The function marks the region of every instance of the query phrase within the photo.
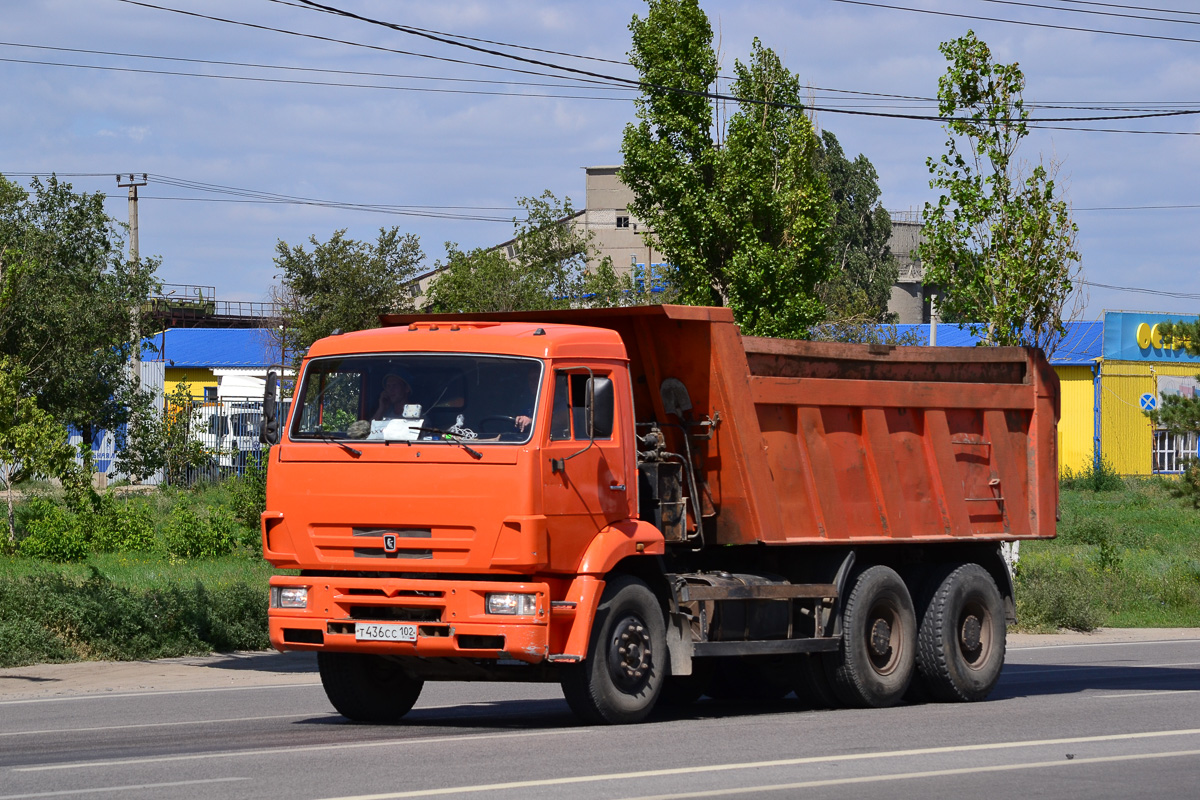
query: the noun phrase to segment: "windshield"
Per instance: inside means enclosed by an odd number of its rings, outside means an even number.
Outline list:
[[[293,439],[317,439],[328,438],[373,441],[448,442],[443,434],[451,434],[454,439],[478,442],[524,443],[531,438],[542,368],[540,360],[472,355],[404,354],[376,354],[316,359],[308,364],[303,379],[291,435]]]

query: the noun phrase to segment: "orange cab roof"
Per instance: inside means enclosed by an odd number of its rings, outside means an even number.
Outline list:
[[[419,321],[409,325],[371,329],[328,337],[315,342],[308,351],[308,357],[367,353],[418,352],[461,353],[481,353],[549,358],[585,357],[627,360],[626,350],[619,335],[613,330],[564,324],[540,324],[527,322],[457,321],[451,322]]]

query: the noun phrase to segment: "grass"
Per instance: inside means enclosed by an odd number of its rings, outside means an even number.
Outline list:
[[[267,647],[267,581],[274,569],[260,557],[259,533],[248,521],[256,518],[255,499],[246,495],[245,484],[229,483],[188,490],[160,490],[138,495],[109,495],[74,511],[48,489],[33,490],[18,511],[18,554],[0,554],[0,668],[41,662],[144,659]]]
[[[1017,576],[1018,619],[1023,630],[1042,631],[1060,628],[1087,630],[1097,627],[1200,627],[1200,512],[1183,505],[1171,494],[1169,482],[1159,479],[1127,479],[1116,481],[1066,483],[1060,494],[1061,521],[1057,540],[1022,543]]]

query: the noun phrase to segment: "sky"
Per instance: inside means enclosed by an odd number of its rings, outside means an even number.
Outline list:
[[[326,4],[376,20],[438,33],[431,38],[304,7],[294,0],[0,0],[0,174],[22,183],[52,171],[81,191],[106,193],[108,213],[125,222],[129,204],[114,175],[148,174],[139,202],[140,251],[163,259],[158,275],[165,283],[213,286],[221,300],[267,301],[278,272],[273,262],[278,241],[296,246],[346,228],[348,237],[372,240],[384,226],[418,234],[431,269],[452,241],[467,249],[510,239],[517,198],[549,191],[583,205],[585,166],[619,163],[622,128],[634,119],[633,92],[585,83],[559,66],[628,79],[629,21],[646,10],[644,2],[324,0]],[[1025,101],[1034,119],[1092,118],[1186,110],[1178,116],[1044,123],[1023,142],[1019,158],[1058,164],[1058,185],[1074,208],[1086,295],[1081,319],[1097,319],[1104,309],[1200,313],[1200,275],[1196,255],[1200,213],[1200,9],[1182,0],[1087,2],[1080,0],[807,0],[742,2],[701,0],[714,30],[724,76],[757,36],[809,89],[817,126],[836,133],[848,155],[865,154],[878,172],[884,207],[893,211],[917,210],[934,199],[925,159],[943,152],[946,135],[937,122],[878,115],[934,115],[937,82],[947,65],[937,46],[973,29],[1001,63],[1018,62],[1026,77]],[[553,66],[531,64],[480,51],[499,51]]]

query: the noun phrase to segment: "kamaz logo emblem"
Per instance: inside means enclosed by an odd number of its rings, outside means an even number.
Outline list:
[[[393,534],[386,534],[383,538],[383,548],[386,553],[397,553],[397,537]]]

